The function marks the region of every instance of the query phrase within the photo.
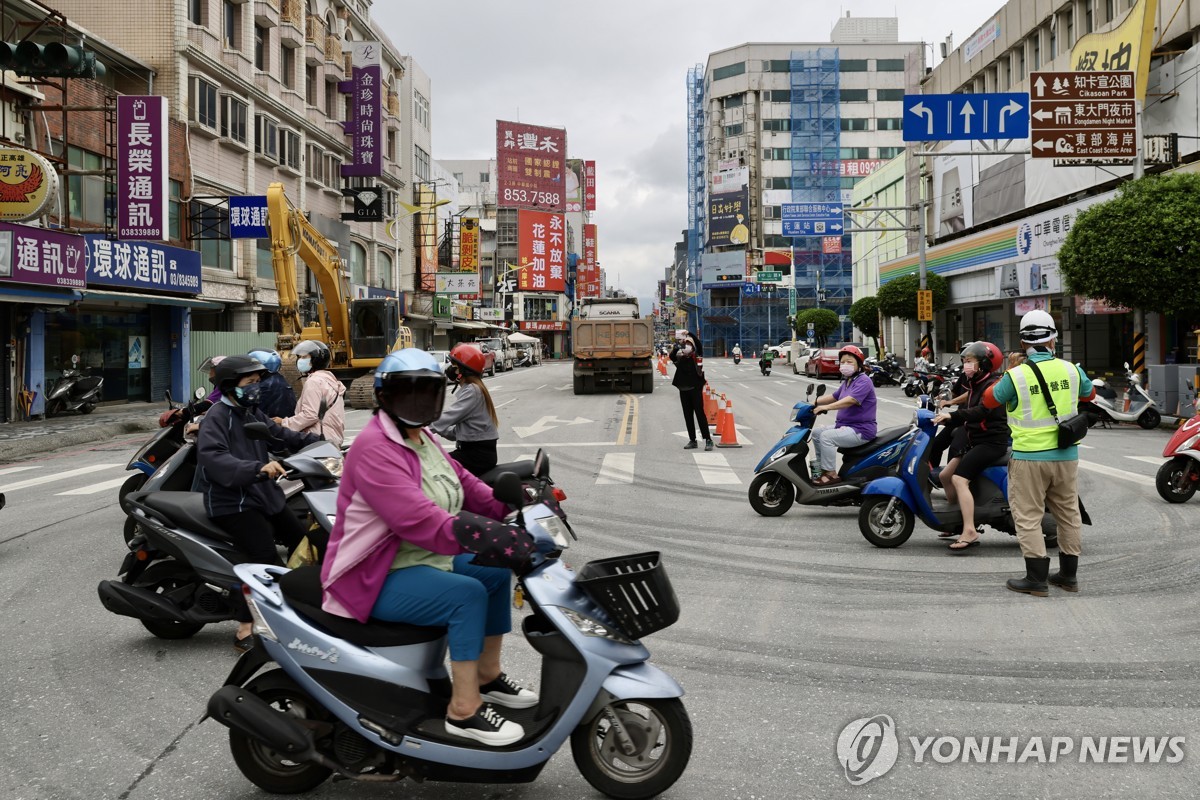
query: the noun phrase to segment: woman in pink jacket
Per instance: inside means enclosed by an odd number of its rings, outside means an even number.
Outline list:
[[[537,704],[538,695],[507,678],[500,666],[502,636],[511,630],[511,570],[505,567],[522,564],[532,551],[532,540],[523,529],[502,522],[508,507],[494,499],[490,488],[449,457],[425,427],[439,417],[444,403],[446,380],[434,356],[411,347],[386,356],[375,374],[377,411],[347,453],[339,490],[337,516],[322,569],[323,609],[364,623],[369,617],[418,625],[447,627],[453,689],[445,720],[446,732],[498,747],[523,739],[522,726],[501,716],[494,707],[527,708]]]
[[[340,448],[344,440],[345,423],[344,386],[328,368],[331,360],[331,352],[328,346],[317,340],[304,340],[291,351],[297,360],[297,369],[304,378],[304,386],[293,415],[286,418],[274,418],[276,423],[292,430],[323,435],[324,439]],[[323,400],[327,407],[325,416],[320,418],[320,406]]]

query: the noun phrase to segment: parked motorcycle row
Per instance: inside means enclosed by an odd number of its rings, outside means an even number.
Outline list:
[[[691,759],[692,731],[678,682],[654,665],[641,639],[676,622],[681,609],[656,551],[594,561],[573,572],[558,559],[576,537],[559,505],[546,504],[566,498],[550,478],[549,460],[540,450],[535,460],[503,464],[481,477],[513,511],[507,520],[524,527],[537,543],[537,554],[517,577],[518,589],[532,611],[520,620],[525,638],[542,659],[540,699],[536,707],[506,712],[527,732],[519,743],[499,749],[447,734],[442,722],[450,695],[446,629],[370,621],[364,624],[323,611],[319,564],[293,569],[247,562],[234,539],[208,519],[202,493],[190,491],[195,468],[194,441],[189,426],[206,408],[200,395],[184,406],[169,402],[158,432],[129,461],[134,474],[121,491],[128,549],[115,578],[98,584],[99,599],[110,613],[135,619],[150,633],[162,639],[188,639],[208,624],[235,619],[235,595],[243,595],[250,609],[256,641],[209,700],[207,717],[229,728],[230,750],[239,769],[250,782],[271,793],[299,793],[314,789],[331,776],[374,783],[405,779],[503,783],[531,782],[569,738],[574,762],[589,785],[614,798],[650,798],[674,785]],[[328,535],[334,524],[343,452],[329,443],[319,442],[278,460],[297,489],[288,505]],[[249,422],[246,433],[273,444],[266,425]]]

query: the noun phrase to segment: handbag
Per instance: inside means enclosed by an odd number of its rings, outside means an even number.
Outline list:
[[[1064,420],[1060,419],[1045,379],[1034,361],[1028,360],[1027,364],[1035,374],[1048,408],[1058,427],[1058,445],[1060,449],[1075,445],[1085,437],[1088,431],[1087,415],[1077,414]]]

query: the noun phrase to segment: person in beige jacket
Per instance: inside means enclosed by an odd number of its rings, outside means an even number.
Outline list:
[[[304,378],[304,385],[293,416],[274,419],[278,424],[295,431],[322,434],[325,440],[341,448],[344,439],[345,423],[344,386],[329,369],[331,353],[327,345],[317,340],[304,340],[291,351],[297,359],[297,368]],[[323,400],[327,407],[324,417],[320,418],[320,407]]]

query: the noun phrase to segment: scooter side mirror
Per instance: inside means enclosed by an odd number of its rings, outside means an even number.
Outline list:
[[[1130,367],[1130,366],[1129,362],[1125,361],[1123,366],[1127,371]]]
[[[525,503],[525,494],[523,485],[519,477],[514,472],[503,472],[496,478],[493,488],[493,494],[496,499],[506,504],[519,507]]]
[[[199,400],[204,399],[207,395],[203,387],[197,387],[193,395],[194,399]]]
[[[268,426],[264,423],[255,421],[244,424],[244,430],[248,438],[258,441],[269,441],[273,438],[270,433]]]
[[[806,393],[806,397],[811,397],[815,391],[815,387],[813,384],[809,384]]]
[[[550,465],[548,455],[540,448],[535,457],[533,470],[535,477],[542,479],[549,477],[550,471]]]
[[[165,399],[169,406],[173,404],[173,399],[171,393],[168,388],[164,393]]]
[[[824,384],[820,384],[816,390],[816,394],[818,398],[825,394],[826,388]]]

